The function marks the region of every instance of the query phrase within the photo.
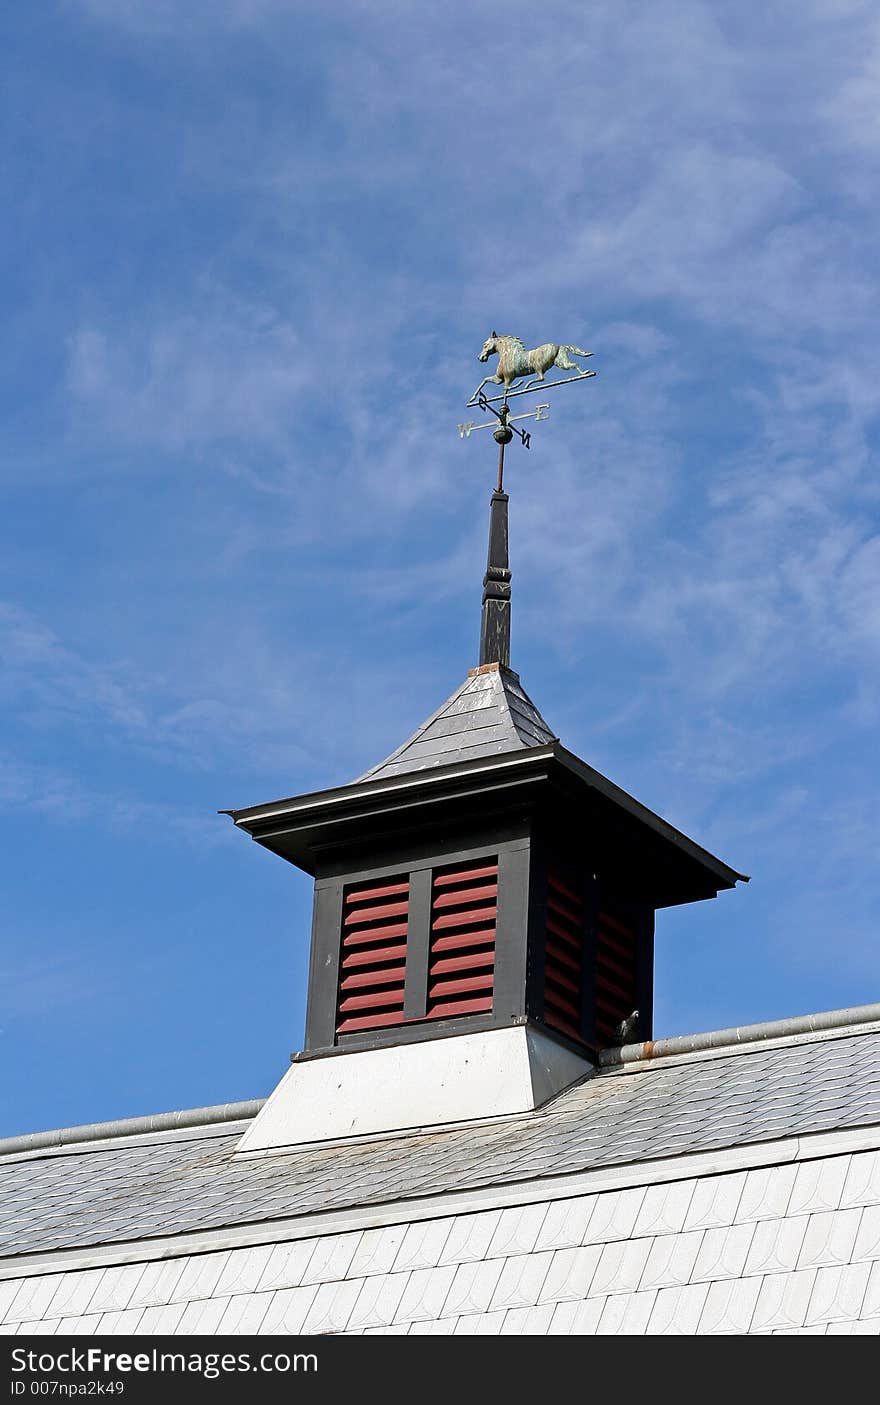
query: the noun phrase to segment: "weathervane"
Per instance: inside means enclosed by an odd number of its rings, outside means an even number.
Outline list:
[[[514,421],[528,419],[538,421],[547,419],[550,407],[548,403],[540,404],[532,411],[512,416],[508,405],[509,398],[548,391],[560,385],[596,376],[595,372],[581,367],[568,355],[592,356],[591,352],[570,344],[547,343],[531,350],[516,336],[499,336],[494,330],[481,349],[479,360],[484,364],[493,353],[499,355],[497,374],[485,377],[467,403],[469,408],[476,407],[493,415],[494,419],[478,425],[473,422],[459,423],[458,428],[460,438],[468,438],[474,431],[495,426],[493,436],[500,447],[497,492],[503,492],[504,448],[517,435],[525,448],[530,448],[531,433],[515,427]],[[575,375],[549,381],[545,380],[546,371],[554,367],[566,371],[575,371]],[[502,394],[492,397],[485,394],[484,387],[489,384],[505,386]],[[535,377],[518,390],[511,388],[529,376]]]

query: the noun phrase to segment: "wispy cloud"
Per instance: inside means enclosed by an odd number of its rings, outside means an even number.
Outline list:
[[[246,615],[225,618],[214,650],[205,639],[190,659],[177,658],[174,673],[150,673],[128,660],[103,664],[64,644],[52,629],[21,609],[5,604],[0,607],[0,696],[11,724],[14,720],[23,754],[17,759],[8,754],[0,764],[0,791],[10,802],[27,803],[49,815],[71,819],[99,816],[110,827],[130,825],[151,813],[175,826],[175,807],[140,803],[133,792],[117,793],[93,788],[88,775],[26,759],[30,752],[40,753],[40,737],[75,737],[88,754],[98,736],[102,748],[120,756],[120,765],[148,762],[165,770],[254,777],[288,791],[346,781],[376,757],[397,724],[402,732],[412,723],[405,695],[391,686],[385,664],[363,662],[354,675],[349,662],[317,644],[280,649],[266,631],[254,629]],[[408,578],[393,572],[358,572],[349,586],[372,598],[377,613],[403,608],[426,588],[449,589],[450,563],[419,569]],[[222,802],[247,803],[253,796],[228,796],[226,782]],[[186,830],[203,834],[201,826],[184,817],[178,821]],[[388,704],[380,713],[367,701],[382,695]]]
[[[5,564],[3,700],[15,750],[2,771],[6,796],[46,815],[137,827],[143,774],[150,818],[203,842],[197,806],[164,807],[158,783],[218,780],[221,805],[348,779],[400,741],[472,664],[494,450],[486,433],[461,444],[454,430],[481,372],[475,353],[493,324],[536,342],[552,337],[594,348],[597,379],[559,392],[530,454],[510,453],[515,664],[565,741],[756,878],[738,911],[761,913],[753,950],[764,971],[830,973],[830,928],[864,985],[878,968],[870,933],[876,823],[871,735],[880,715],[880,530],[876,465],[878,413],[877,124],[872,108],[880,39],[875,7],[859,0],[805,0],[744,11],[701,0],[556,4],[402,6],[389,0],[332,10],[297,0],[70,0],[60,12],[90,61],[65,66],[62,88],[77,88],[76,122],[60,118],[33,71],[26,153],[64,131],[73,172],[47,170],[36,238],[51,239],[60,177],[72,225],[44,252],[28,294],[42,311],[14,348],[35,399],[9,410],[34,461],[6,456],[14,498],[30,504]],[[104,219],[75,208],[78,189],[105,192]],[[28,571],[34,540],[51,533],[52,566]],[[98,748],[118,761],[115,779],[91,774]],[[44,463],[53,466],[52,494],[33,490]],[[791,1012],[780,975],[779,1013]]]
[[[129,667],[103,667],[89,663],[73,649],[65,645],[51,628],[24,609],[8,602],[0,602],[0,691],[13,706],[25,705],[32,716],[44,711],[59,717],[92,717],[97,714],[130,731],[143,731],[150,723],[143,697],[149,686],[148,680],[134,678]]]
[[[188,843],[195,847],[210,847],[227,842],[228,828],[214,815],[199,815],[192,806],[156,803],[144,800],[133,787],[111,791],[91,784],[83,775],[44,764],[34,763],[0,751],[0,803],[9,811],[43,816],[54,822],[72,825],[93,824],[101,831],[128,833],[148,824],[151,833]]]
[[[178,314],[143,328],[85,324],[70,339],[69,389],[78,413],[79,430],[89,440],[96,432],[120,445],[153,446],[172,452],[187,448],[201,449],[229,442],[279,446],[286,443],[289,426],[299,408],[297,401],[315,374],[307,349],[293,327],[265,308],[211,308]]]

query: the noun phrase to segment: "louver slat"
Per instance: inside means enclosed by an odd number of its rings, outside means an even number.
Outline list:
[[[609,998],[625,1005],[630,1001],[630,995],[626,988],[606,978],[600,970],[597,974],[596,982],[598,990],[604,992]]]
[[[580,917],[576,918],[574,922],[564,924],[548,914],[547,923],[547,932],[557,937],[576,950],[580,950],[582,942],[580,930]]]
[[[607,974],[610,979],[616,980],[618,984],[623,983],[624,988],[628,988],[632,978],[632,967],[628,969],[603,951],[597,956],[599,972]]]
[[[466,994],[478,991],[491,992],[493,984],[493,972],[455,980],[447,980],[435,982],[431,989],[432,997],[437,998]]]
[[[461,950],[479,946],[484,947],[488,945],[494,948],[494,939],[495,933],[494,928],[442,937],[431,943],[431,954]]]
[[[480,952],[463,955],[459,955],[437,960],[432,965],[432,973],[436,976],[486,966],[486,955]]]
[[[470,999],[448,1002],[438,1002],[429,1012],[429,1018],[445,1018],[460,1015],[491,1012],[493,1003],[491,996],[479,999]]]
[[[571,1017],[571,1021],[575,1023],[580,1019],[579,1007],[573,1002],[565,998],[554,990],[552,986],[548,986],[545,995],[545,1000],[555,1009]]]
[[[597,1032],[603,1045],[618,1043],[617,1027],[636,1008],[636,939],[634,930],[620,914],[601,911],[598,920],[596,963],[596,1002]]]
[[[345,896],[336,1027],[338,1035],[403,1024],[407,923],[409,904],[409,879],[401,878],[383,884],[352,888]]]
[[[352,947],[374,943],[379,940],[388,940],[401,937],[406,938],[408,929],[406,922],[373,927],[363,931],[346,933],[346,945]]]
[[[344,972],[354,967],[373,966],[380,962],[388,962],[405,961],[406,955],[406,943],[398,945],[368,948],[361,950],[357,950],[344,957],[342,964]]]
[[[435,889],[441,889],[448,886],[457,884],[468,880],[472,881],[490,877],[497,878],[498,872],[497,862],[493,864],[468,868],[464,870],[450,871],[435,874],[433,881]]]
[[[633,949],[622,942],[616,933],[612,934],[603,928],[602,935],[602,952],[614,956],[619,960],[632,965],[633,961]]]
[[[373,907],[358,907],[346,914],[344,921],[346,926],[360,924],[382,918],[391,917],[406,916],[408,912],[408,899],[405,901]]]
[[[555,972],[560,968],[564,967],[570,972],[580,977],[581,971],[581,963],[578,955],[573,952],[571,947],[563,948],[552,942],[548,941],[546,945],[545,962],[545,972],[548,960],[555,979]]]
[[[432,930],[440,930],[467,926],[472,927],[479,923],[491,922],[493,934],[497,915],[497,909],[493,902],[484,908],[480,907],[475,907],[459,913],[447,913],[432,919]]]
[[[346,907],[356,904],[359,906],[365,902],[385,897],[397,896],[408,897],[409,883],[408,879],[400,882],[368,889],[359,889],[348,894],[346,898]]]
[[[548,872],[548,884],[546,924],[547,936],[544,958],[544,1018],[547,1024],[569,1037],[582,1043],[581,1018],[584,973],[583,930],[584,911],[583,900],[563,881],[555,870]]]
[[[384,972],[377,970],[372,970],[357,972],[344,976],[341,982],[340,991],[346,991],[363,988],[372,989],[384,984],[397,984],[399,977],[393,968]]]
[[[497,911],[498,866],[495,860],[481,859],[472,864],[434,873],[432,884],[431,929],[426,1017],[434,1019],[491,1011],[494,982],[494,963]]]
[[[489,884],[455,891],[442,892],[435,897],[434,904],[435,909],[439,909],[471,903],[475,901],[482,902],[488,898],[497,899],[497,884]]]

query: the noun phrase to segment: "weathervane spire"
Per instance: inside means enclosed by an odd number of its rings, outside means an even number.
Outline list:
[[[508,521],[508,496],[499,485],[491,497],[488,553],[486,573],[484,577],[480,643],[480,667],[496,664],[508,669],[510,664],[510,643],[511,573],[509,568]],[[502,442],[501,454],[503,462],[504,446]]]
[[[480,648],[480,667],[492,666],[510,668],[510,619],[511,597],[508,537],[508,496],[504,490],[504,450],[516,434],[525,448],[530,448],[531,434],[513,425],[513,420],[532,419],[539,421],[547,418],[550,404],[539,404],[533,411],[511,416],[508,398],[551,390],[555,386],[592,377],[596,374],[572,361],[569,354],[589,356],[593,353],[571,344],[547,343],[529,351],[518,337],[499,335],[493,331],[480,352],[479,359],[484,364],[493,353],[499,355],[497,374],[484,378],[468,402],[468,408],[477,406],[494,417],[480,426],[470,422],[458,424],[460,438],[468,438],[475,429],[491,428],[499,449],[497,486],[491,497],[488,558],[483,591]],[[545,381],[545,374],[552,367],[576,373],[568,377]],[[503,394],[493,397],[485,395],[484,387],[489,384],[503,386]],[[535,377],[518,389],[512,389],[528,376]]]

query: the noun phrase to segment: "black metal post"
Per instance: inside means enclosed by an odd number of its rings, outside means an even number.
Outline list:
[[[491,497],[488,558],[484,581],[480,649],[480,666],[496,663],[506,668],[510,666],[510,609],[511,595],[508,538],[508,494],[497,489]]]

